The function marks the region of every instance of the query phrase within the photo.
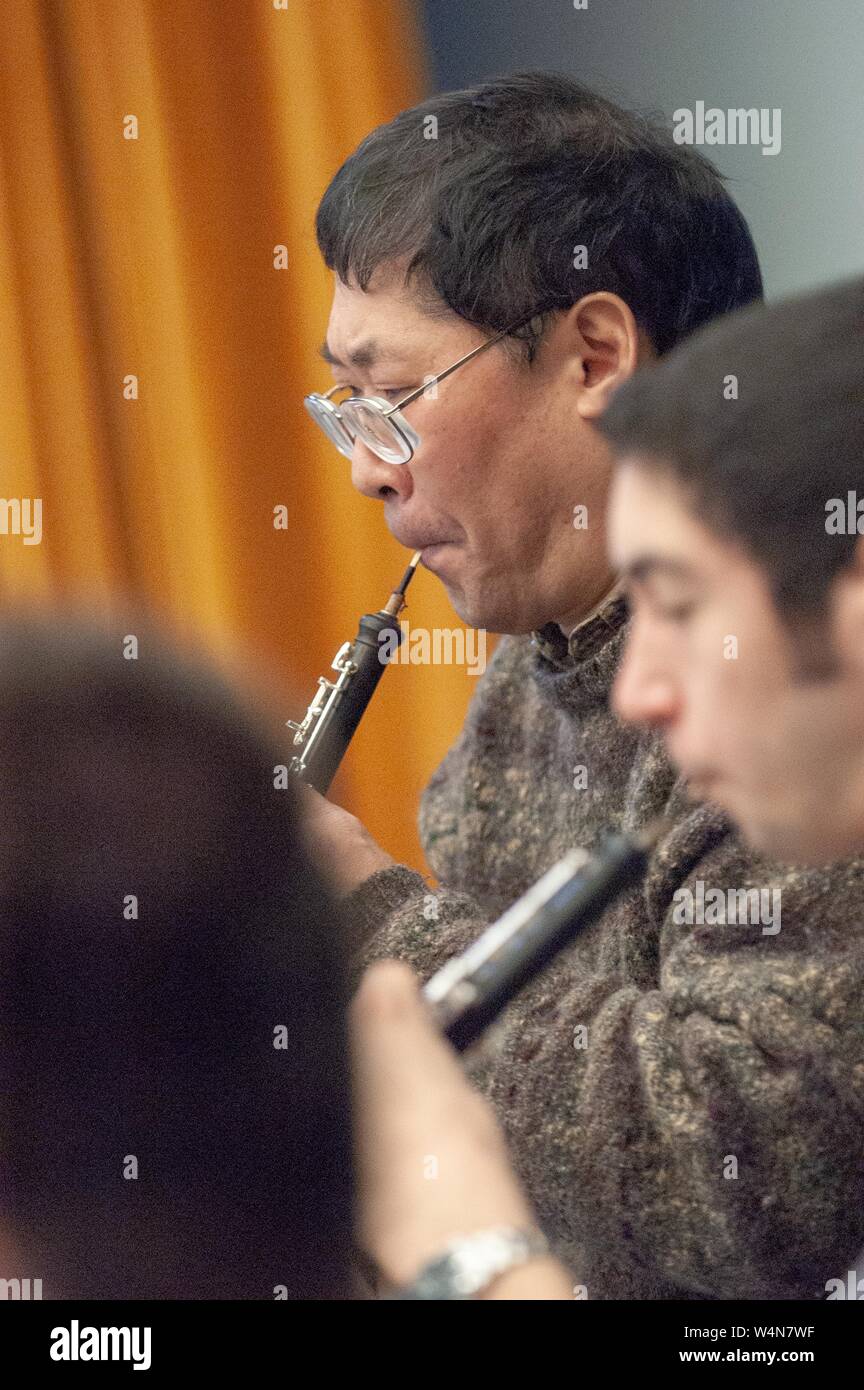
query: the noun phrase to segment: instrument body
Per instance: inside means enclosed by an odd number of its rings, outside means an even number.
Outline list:
[[[564,856],[491,926],[460,955],[447,962],[426,984],[422,991],[446,1037],[462,1052],[477,1040],[483,1031],[544,967],[624,891],[642,878],[651,850],[660,832],[659,825],[637,835],[610,834],[594,856],[577,849]]]
[[[406,606],[405,592],[421,556],[419,552],[414,555],[402,580],[382,609],[361,617],[356,638],[340,647],[332,663],[336,680],[319,677],[317,691],[301,722],[287,721],[287,725],[294,733],[295,752],[288,771],[324,795],[329,788],[350,742],[375,691],[385,668],[403,639],[399,616]]]

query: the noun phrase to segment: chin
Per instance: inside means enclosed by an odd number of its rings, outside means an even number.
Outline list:
[[[496,635],[523,635],[543,626],[550,619],[537,617],[516,607],[513,599],[525,596],[514,595],[512,583],[495,572],[472,575],[466,584],[464,574],[459,574],[458,583],[455,575],[447,575],[443,563],[436,576],[445,589],[450,603],[457,616],[466,627],[485,630]]]
[[[864,851],[864,831],[850,827],[831,827],[820,820],[816,820],[803,828],[797,836],[788,857],[794,862],[816,867],[832,864],[838,860],[861,856]]]
[[[475,629],[484,629],[492,634],[510,633],[514,631],[512,627],[500,624],[506,621],[506,617],[482,596],[467,594],[463,588],[442,581],[451,605],[461,622],[467,627]]]
[[[456,615],[466,627],[478,627],[483,625],[474,621],[475,615],[462,590],[454,585],[448,584],[441,580],[449,601]]]
[[[775,820],[767,821],[755,819],[741,821],[742,832],[751,846],[771,859],[784,863],[812,867],[824,866],[842,857],[853,855],[864,847],[860,839],[856,845],[854,836],[841,834],[821,817],[815,816],[811,818],[798,818],[785,822]]]

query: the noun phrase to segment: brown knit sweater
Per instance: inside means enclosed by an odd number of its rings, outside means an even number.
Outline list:
[[[531,637],[502,639],[472,701],[463,731],[423,794],[420,823],[423,846],[439,887],[402,865],[379,870],[347,899],[347,909],[365,942],[364,961],[392,955],[409,962],[425,977],[474,938],[570,847],[594,847],[608,828],[638,828],[664,810],[675,819],[642,885],[620,900],[507,1010],[494,1049],[482,1049],[474,1074],[496,1109],[544,1227],[590,1298],[818,1298],[864,1242],[864,865],[857,861],[822,872],[781,869],[746,852],[718,809],[690,803],[655,737],[621,727],[608,710],[608,695],[624,636],[625,606],[616,598],[567,641],[554,624]],[[672,894],[701,880],[706,889],[780,888],[781,930],[772,934],[757,924],[685,925]]]

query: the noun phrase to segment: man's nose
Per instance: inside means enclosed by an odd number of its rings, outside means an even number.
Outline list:
[[[368,448],[361,440],[355,439],[351,460],[351,478],[353,486],[362,494],[373,499],[381,499],[397,494],[406,500],[413,488],[408,464],[393,465],[381,459]]]
[[[662,731],[674,722],[680,710],[680,701],[674,680],[657,663],[646,660],[645,653],[636,646],[628,646],[614,683],[612,694],[612,707],[620,719],[627,723],[640,725]]]

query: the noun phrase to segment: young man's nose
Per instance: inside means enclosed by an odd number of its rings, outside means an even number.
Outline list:
[[[612,690],[612,707],[620,719],[627,723],[640,725],[660,730],[667,728],[674,720],[679,711],[680,703],[673,680],[656,666],[650,665],[635,651],[626,651]]]
[[[353,485],[362,495],[378,500],[396,493],[404,499],[409,496],[412,488],[412,479],[409,471],[410,465],[393,465],[381,459],[368,448],[361,440],[355,439],[351,460],[351,479]]]

